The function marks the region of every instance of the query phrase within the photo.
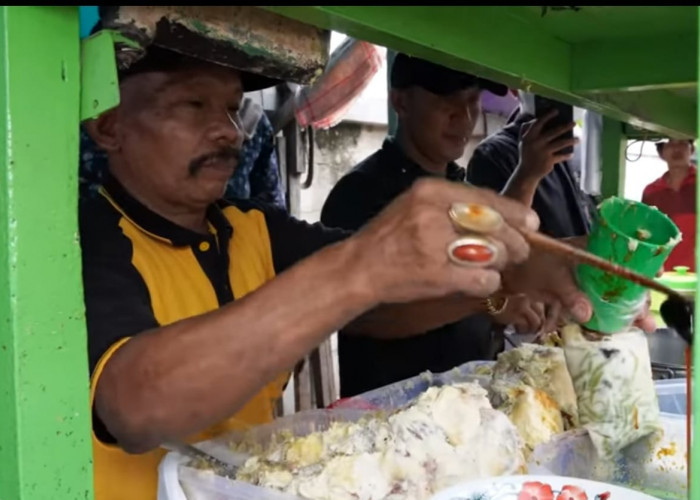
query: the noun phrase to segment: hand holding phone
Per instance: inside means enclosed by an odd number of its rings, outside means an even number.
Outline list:
[[[573,130],[576,124],[571,120],[562,124],[562,120],[554,120],[558,115],[558,109],[549,109],[546,114],[522,125],[519,148],[520,152],[520,163],[518,167],[519,175],[538,181],[551,172],[555,164],[572,159],[573,154],[573,146],[578,143],[578,139],[573,136]]]
[[[563,140],[574,138],[573,131],[574,126],[566,128],[569,124],[574,123],[572,106],[558,101],[535,95],[534,97],[535,113],[535,117],[539,120],[544,120],[543,131],[566,129],[563,134],[555,138]],[[573,154],[573,145],[556,152],[559,154]],[[554,112],[554,116],[550,115]]]

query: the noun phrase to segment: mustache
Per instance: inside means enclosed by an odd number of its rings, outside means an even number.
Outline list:
[[[241,152],[240,148],[232,146],[224,147],[216,151],[202,155],[192,160],[189,165],[189,172],[190,176],[196,175],[203,167],[208,162],[214,160],[226,161],[237,160],[240,158]]]

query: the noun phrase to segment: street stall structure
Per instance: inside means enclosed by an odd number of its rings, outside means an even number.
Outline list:
[[[466,71],[600,113],[604,118],[602,141],[602,196],[621,194],[624,181],[624,145],[629,137],[650,139],[665,136],[692,138],[697,137],[698,67],[698,7],[453,6],[449,7],[317,6],[291,7],[115,7],[105,21],[105,29],[80,42],[79,7],[26,7],[0,6],[1,41],[0,102],[5,118],[2,122],[3,151],[0,172],[0,445],[0,496],[1,500],[92,499],[92,480],[87,350],[77,219],[79,124],[83,120],[95,117],[119,103],[116,60],[125,63],[156,37],[163,44],[198,56],[252,68],[257,72],[284,81],[307,84],[320,74],[326,62],[330,30]],[[699,369],[694,369],[693,415],[700,404]],[[700,482],[690,481],[690,498],[700,498]],[[691,477],[700,478],[700,459],[691,461]],[[692,457],[700,457],[700,440],[693,441]],[[694,360],[700,360],[700,347],[694,344]]]

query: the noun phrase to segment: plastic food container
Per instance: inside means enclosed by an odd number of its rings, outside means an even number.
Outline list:
[[[604,461],[597,458],[593,443],[585,431],[577,430],[561,434],[551,441],[537,447],[532,454],[528,465],[529,473],[576,477],[610,483],[634,489],[663,500],[684,500],[688,499],[685,424],[685,419],[663,414],[660,419],[664,431],[651,438],[645,438],[628,447],[622,454],[609,461]]]
[[[528,465],[530,474],[541,473],[569,476],[610,482],[640,490],[664,500],[685,500],[687,493],[685,458],[685,417],[678,406],[685,401],[684,380],[662,380],[656,384],[665,432],[662,440],[653,446],[635,445],[622,457],[614,463],[602,463],[594,458],[592,443],[585,432],[575,431],[558,436],[554,441],[537,447]],[[493,362],[471,362],[439,375],[427,373],[358,396],[337,402],[332,410],[313,410],[289,416],[253,429],[255,440],[264,443],[276,430],[289,429],[297,436],[328,428],[331,422],[339,420],[355,421],[365,415],[368,408],[392,410],[403,406],[431,386],[460,382],[478,382],[486,388],[490,380]],[[294,496],[217,476],[208,471],[203,471],[187,466],[188,459],[175,452],[169,452],[159,466],[158,500],[304,500]],[[242,463],[246,457],[232,452],[226,443],[242,438],[242,433],[237,432],[197,445],[218,458],[234,463]]]
[[[368,410],[394,410],[404,406],[430,387],[459,382],[478,382],[484,386],[491,379],[490,370],[494,363],[489,361],[474,361],[441,374],[426,373],[373,391],[337,402],[332,409],[307,411],[281,418],[271,423],[252,429],[254,440],[263,444],[277,431],[282,429],[289,430],[295,435],[300,436],[327,429],[333,421],[355,421],[366,415]],[[174,451],[164,457],[159,467],[158,500],[304,500],[297,497],[239,481],[235,481],[187,466],[188,459]],[[199,443],[199,447],[218,458],[234,464],[242,464],[247,457],[231,451],[226,443],[235,442],[243,438],[243,432],[234,432],[213,440]]]

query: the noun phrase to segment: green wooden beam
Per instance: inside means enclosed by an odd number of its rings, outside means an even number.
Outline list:
[[[544,32],[531,30],[529,22],[511,13],[510,8],[471,6],[361,6],[279,7],[264,7],[286,16],[324,28],[339,31],[351,36],[437,62],[452,68],[476,73],[496,79],[514,87],[523,87],[533,84],[551,89],[568,89],[570,85],[570,73],[561,69],[570,67],[570,45]]]
[[[0,93],[2,156],[0,163],[0,382],[0,498],[4,500],[92,499],[91,412],[89,402],[89,381],[77,217],[80,78],[79,10],[77,6],[61,7],[1,6],[0,11]]]
[[[694,33],[646,38],[641,37],[579,43],[573,45],[573,55],[572,90],[578,93],[597,92],[652,90],[664,88],[682,88],[693,87],[697,81],[697,52]]]
[[[626,137],[624,136],[622,124],[620,122],[608,117],[603,117],[603,126],[601,142],[602,179],[601,186],[601,194],[603,197],[618,196],[622,196],[624,190],[626,167],[625,153],[626,145]]]
[[[697,119],[696,114],[697,103],[674,93],[670,90],[651,90],[643,92],[596,93],[588,95],[587,107],[609,117],[664,136],[673,136],[681,138],[691,138],[695,136]]]
[[[263,7],[280,14],[325,28],[334,30],[396,50],[432,60],[452,68],[472,72],[501,82],[515,88],[521,88],[577,106],[590,109],[620,121],[630,123],[661,134],[685,137],[695,134],[695,117],[694,104],[676,95],[656,91],[619,94],[601,93],[575,93],[572,88],[574,42],[569,43],[538,24],[539,15],[523,15],[530,11],[515,7],[499,7],[465,6],[445,7],[415,6],[387,7],[345,6],[291,7]]]

